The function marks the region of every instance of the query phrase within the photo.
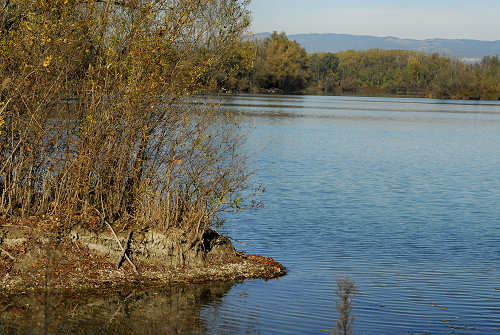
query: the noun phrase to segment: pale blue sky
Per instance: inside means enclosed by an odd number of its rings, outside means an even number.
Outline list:
[[[381,36],[394,36],[404,38],[424,39],[429,38],[464,38],[488,40],[500,40],[500,0],[349,0],[252,0],[250,7],[253,18],[252,32],[259,32],[284,31],[288,34],[301,33],[335,33],[358,34]]]

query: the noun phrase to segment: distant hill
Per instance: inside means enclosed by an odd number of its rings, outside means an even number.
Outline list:
[[[294,40],[301,44],[309,53],[322,52],[336,52],[350,50],[383,49],[397,49],[412,50],[429,53],[437,53],[445,55],[458,57],[471,62],[477,61],[486,56],[500,55],[500,40],[494,41],[487,41],[464,39],[428,39],[424,40],[404,39],[393,37],[382,37],[359,35],[337,34],[295,34],[287,36],[290,40]],[[268,33],[261,33],[254,36],[257,38],[264,38],[271,35]]]

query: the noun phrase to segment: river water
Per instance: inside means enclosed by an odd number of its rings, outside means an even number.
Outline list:
[[[243,128],[247,133],[251,168],[255,170],[254,180],[267,189],[259,198],[266,206],[262,209],[245,211],[227,217],[225,232],[245,244],[236,246],[249,252],[273,257],[288,267],[289,273],[279,280],[204,285],[114,293],[107,300],[102,297],[51,297],[51,305],[37,303],[44,296],[25,301],[21,298],[0,309],[0,314],[12,310],[8,316],[12,322],[0,329],[0,334],[45,333],[120,334],[325,334],[336,326],[335,291],[337,278],[348,277],[360,288],[352,306],[355,334],[500,334],[500,102],[445,101],[421,99],[243,95],[222,98],[222,108],[240,115]]]

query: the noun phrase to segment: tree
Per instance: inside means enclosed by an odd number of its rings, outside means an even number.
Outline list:
[[[288,40],[284,32],[279,34],[275,31],[271,37],[266,39],[263,44],[260,56],[257,60],[257,69],[256,80],[259,86],[266,89],[276,88],[286,92],[297,92],[303,90],[306,86],[309,78],[307,64],[307,52],[297,42]]]
[[[337,79],[336,75],[338,71],[339,63],[339,59],[336,54],[330,53],[318,53],[310,55],[308,67],[311,74],[312,82],[314,82],[317,87],[322,89],[325,93],[329,92],[333,92],[337,85]]]
[[[216,67],[213,66],[209,69],[207,78],[211,79],[212,82],[207,83],[207,88],[211,91],[217,91],[226,93],[237,92],[248,92],[252,90],[252,79],[255,67],[257,47],[255,43],[249,41],[245,41],[234,45],[234,48],[226,55],[225,60],[222,65],[220,64]]]
[[[234,205],[234,199],[239,199],[238,192],[247,187],[244,158],[239,148],[242,138],[236,131],[237,123],[211,106],[191,104],[190,96],[204,89],[210,75],[209,70],[224,63],[226,55],[238,44],[249,21],[246,0],[92,0],[4,0],[0,2],[2,28],[0,38],[0,107],[3,124],[0,136],[0,216],[18,218],[51,214],[60,216],[64,227],[79,223],[88,228],[92,222],[132,225],[148,226],[164,232],[178,229],[192,248],[198,247],[205,230],[216,221],[218,213]]]

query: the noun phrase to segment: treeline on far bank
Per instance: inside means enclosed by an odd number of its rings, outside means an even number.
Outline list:
[[[336,53],[317,53],[309,54],[297,42],[289,40],[284,33],[279,34],[275,32],[265,40],[248,40],[241,43],[239,48],[234,48],[226,63],[234,70],[228,75],[213,76],[217,79],[209,85],[214,90],[230,92],[274,93],[343,94],[396,94],[420,96],[435,98],[500,100],[500,61],[497,55],[485,57],[479,63],[467,64],[460,60],[442,56],[436,53],[432,54],[403,50],[387,50],[373,49],[365,51],[348,51]],[[228,74],[226,70],[215,69],[217,71]]]

